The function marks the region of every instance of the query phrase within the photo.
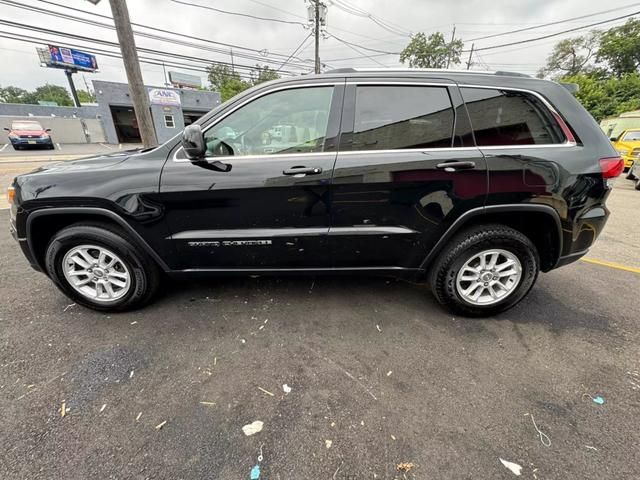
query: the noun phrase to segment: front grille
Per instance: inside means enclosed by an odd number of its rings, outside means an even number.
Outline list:
[[[35,138],[39,138],[39,135],[20,135],[19,138],[33,138],[31,139]]]

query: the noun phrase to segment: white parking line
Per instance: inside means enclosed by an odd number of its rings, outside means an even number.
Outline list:
[[[112,149],[114,148],[106,144],[102,143],[98,144],[108,149]]]
[[[0,153],[1,152],[5,150],[6,147],[7,149],[8,144],[4,144],[0,149]]]
[[[58,148],[58,150],[62,150],[60,143],[56,143],[56,144]]]

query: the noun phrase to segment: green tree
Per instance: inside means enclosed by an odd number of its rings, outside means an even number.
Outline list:
[[[30,101],[26,102],[35,104],[39,101],[44,101],[55,102],[60,106],[73,106],[72,98],[66,88],[61,86],[47,84],[37,88],[26,97]]]
[[[83,90],[78,90],[77,92],[79,100],[81,104],[90,103],[95,103],[96,99],[95,95],[91,92]]]
[[[241,92],[251,87],[251,83],[242,79],[238,73],[233,71],[230,66],[222,64],[212,64],[207,69],[208,79],[214,89],[220,93],[222,102],[226,101]]]
[[[606,117],[617,116],[628,111],[640,109],[640,73],[625,74],[620,78],[603,78],[593,74],[581,74],[562,78],[562,81],[578,84],[580,88],[576,95],[577,98],[598,122]]]
[[[541,69],[538,74],[539,79],[549,76],[553,78],[564,76],[572,76],[587,72],[593,69],[592,62],[594,59],[599,43],[601,33],[597,31],[593,31],[586,35],[562,40],[555,45],[552,52],[547,59],[546,66]]]
[[[267,81],[278,79],[280,76],[276,71],[267,66],[262,66],[258,64],[249,73],[249,80],[245,80],[229,66],[224,64],[212,64],[207,69],[208,79],[214,89],[220,93],[223,102],[251,87]]]
[[[637,72],[640,66],[640,21],[632,18],[627,21],[624,25],[612,28],[603,33],[601,37],[600,44],[597,54],[597,60],[606,63],[609,71],[615,76],[619,78],[626,74]]]
[[[408,61],[409,67],[416,68],[446,68],[449,64],[454,65],[460,63],[460,58],[464,44],[462,40],[457,40],[447,43],[443,34],[439,32],[435,32],[428,37],[423,33],[418,33],[414,35],[409,43],[400,54],[400,62],[404,64]]]
[[[252,83],[253,85],[257,85],[261,83],[273,80],[279,79],[280,75],[274,70],[267,66],[262,66],[257,64],[254,70],[252,70],[250,74]]]
[[[13,86],[9,86],[5,87],[0,87],[0,103],[26,103],[25,100],[29,94],[29,91]]]

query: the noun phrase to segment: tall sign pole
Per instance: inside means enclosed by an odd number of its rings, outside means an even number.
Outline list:
[[[72,76],[75,71],[68,68],[64,70],[67,78],[74,103],[75,107],[78,108],[81,106]]]
[[[318,74],[321,72],[321,67],[319,50],[320,30],[320,0],[315,0],[315,13],[314,17],[315,25],[315,73]]]
[[[133,32],[131,26],[126,0],[110,0],[110,4],[119,42],[135,112],[142,141],[145,147],[155,146],[157,142],[153,123],[150,110],[149,97],[143,83]]]

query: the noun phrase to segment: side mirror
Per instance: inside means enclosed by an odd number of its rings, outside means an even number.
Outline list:
[[[617,137],[611,137],[610,140],[611,142],[615,142],[617,141]]]
[[[203,160],[206,154],[207,147],[206,146],[203,133],[200,124],[192,124],[185,127],[182,135],[182,139],[181,143],[187,157],[192,161],[198,161]]]
[[[45,128],[45,132],[49,133],[50,132],[53,130],[51,128],[47,128],[46,130]]]
[[[11,129],[6,127],[4,127],[3,130],[10,132],[11,132]]]

